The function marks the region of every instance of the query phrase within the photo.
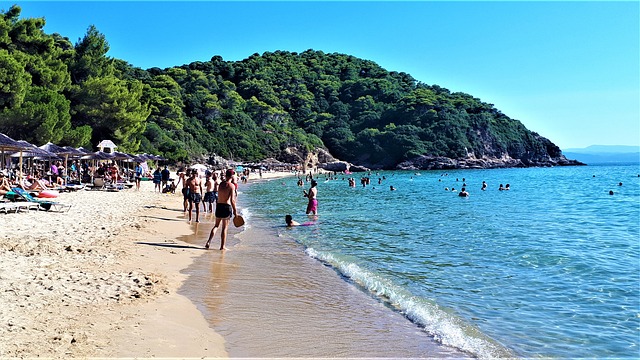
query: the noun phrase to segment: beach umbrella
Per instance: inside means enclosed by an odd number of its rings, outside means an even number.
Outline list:
[[[115,160],[119,160],[121,164],[119,164],[123,167],[124,167],[124,163],[130,163],[134,161],[134,156],[123,152],[119,152],[115,151],[113,152],[114,158]],[[127,170],[129,170],[129,166],[127,166]]]
[[[17,141],[4,134],[0,133],[0,151],[2,155],[2,167],[5,167],[5,151],[19,151],[25,148],[25,146]]]
[[[99,160],[107,160],[114,159],[115,155],[101,151],[97,151],[85,155],[81,157],[81,159],[86,160],[94,160],[94,167],[96,167]],[[92,175],[92,179],[93,177],[93,173]]]
[[[52,157],[56,158],[59,157],[55,154],[46,150],[40,148],[35,145],[28,142],[24,140],[18,140],[17,142],[23,145],[25,147],[19,151],[12,154],[11,157],[18,157],[21,152],[24,157],[42,157],[40,158]]]
[[[81,159],[104,160],[114,159],[114,155],[101,151],[97,151],[95,152],[89,153],[81,157]]]
[[[41,149],[46,150],[50,152],[58,154],[66,153],[69,151],[62,147],[57,145],[50,142],[47,143],[47,144],[40,146]]]
[[[16,142],[20,144],[23,147],[19,150],[10,155],[10,157],[19,158],[20,177],[22,180],[23,157],[50,156],[49,155],[57,156],[45,150],[40,149],[36,146],[24,140],[17,140]]]
[[[46,150],[64,157],[64,165],[65,173],[63,176],[66,185],[67,182],[67,177],[68,171],[67,167],[68,163],[68,159],[70,155],[78,155],[77,150],[71,147],[62,147],[52,143],[48,142],[47,144],[40,146],[40,148]]]
[[[77,149],[71,146],[64,146],[63,148],[69,153],[65,155],[67,158],[65,161],[65,169],[66,167],[66,160],[69,159],[80,159],[83,157],[82,156],[86,155],[86,151],[79,150],[84,148],[79,148]],[[79,166],[76,170],[79,178],[80,178],[80,170]]]
[[[82,148],[79,148],[77,149],[70,146],[65,146],[63,147],[68,153],[70,158],[71,157],[80,157],[85,155],[86,153],[86,152],[79,150]]]
[[[133,156],[122,152],[119,152],[115,151],[114,153],[113,151],[114,159],[117,160],[129,160],[133,159]]]
[[[17,151],[21,149],[24,149],[25,146],[19,142],[15,140],[4,134],[0,133],[0,149],[7,150],[13,150]]]
[[[25,147],[21,150],[10,155],[12,157],[19,157],[19,165],[22,170],[23,157],[32,158],[59,158],[56,154],[40,148],[35,145],[23,140],[16,141]]]

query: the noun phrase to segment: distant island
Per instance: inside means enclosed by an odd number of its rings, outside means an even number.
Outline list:
[[[563,154],[577,160],[587,164],[610,163],[640,163],[640,146],[603,145],[592,145],[585,148],[568,148],[563,150]]]
[[[224,61],[221,56],[169,68],[137,69],[124,60],[108,57],[109,45],[106,37],[91,24],[85,36],[74,44],[61,34],[44,34],[45,18],[20,19],[21,8],[15,5],[0,15],[0,25],[4,35],[0,40],[0,88],[0,133],[36,144],[52,143],[92,149],[101,140],[112,139],[123,152],[159,154],[174,164],[187,165],[193,161],[213,163],[220,158],[241,162],[259,162],[270,158],[282,163],[339,170],[394,169],[441,169],[581,165],[578,161],[568,160],[554,143],[503,113],[493,105],[467,94],[420,82],[407,73],[384,69],[372,61],[336,53],[329,54],[310,49],[301,53],[284,51],[256,53],[241,61]]]

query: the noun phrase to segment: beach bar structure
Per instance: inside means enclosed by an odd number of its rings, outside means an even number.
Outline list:
[[[99,150],[99,151],[111,154],[112,153],[114,153],[117,146],[110,140],[102,140],[97,146]]]

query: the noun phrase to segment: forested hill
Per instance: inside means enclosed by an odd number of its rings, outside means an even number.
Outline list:
[[[406,73],[385,70],[372,61],[341,54],[310,50],[301,53],[278,51],[252,55],[241,61],[227,61],[216,55],[208,62],[197,62],[165,69],[153,68],[145,70],[133,67],[125,61],[108,57],[108,40],[92,25],[84,37],[73,44],[60,34],[43,33],[44,19],[20,19],[20,7],[14,6],[0,16],[0,132],[37,144],[49,143],[93,148],[101,139],[113,139],[123,151],[156,153],[176,162],[216,155],[239,161],[257,161],[271,157],[287,161],[306,161],[319,149],[325,149],[338,159],[373,168],[420,167],[434,167],[434,158],[442,164],[443,159],[502,159],[502,166],[554,165],[567,163],[557,146],[502,113],[492,105],[464,93],[453,93],[440,86],[422,84]]]

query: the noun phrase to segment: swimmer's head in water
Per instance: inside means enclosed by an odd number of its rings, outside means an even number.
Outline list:
[[[286,215],[285,217],[285,221],[287,225],[290,225],[291,224],[293,220],[292,221],[292,216],[290,215]]]
[[[315,180],[311,180],[311,186],[313,187],[317,186],[317,182]]]

